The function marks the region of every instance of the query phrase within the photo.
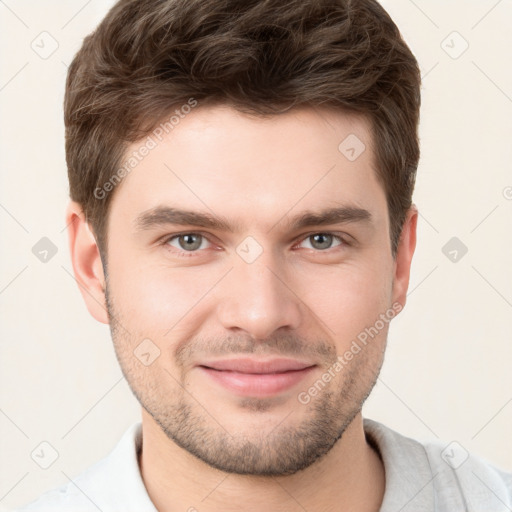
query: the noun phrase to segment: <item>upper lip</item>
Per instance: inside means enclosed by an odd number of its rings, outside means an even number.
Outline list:
[[[199,365],[217,370],[232,371],[243,373],[261,374],[276,373],[280,373],[293,370],[301,370],[308,367],[314,366],[314,363],[297,361],[297,360],[281,358],[277,359],[261,360],[246,358],[240,358],[238,359],[228,359],[206,362]]]

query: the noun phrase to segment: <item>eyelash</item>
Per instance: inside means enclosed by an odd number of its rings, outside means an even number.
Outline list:
[[[167,236],[162,239],[160,243],[165,248],[178,257],[187,258],[195,256],[205,250],[186,251],[177,249],[168,245],[170,241],[181,236],[188,235],[199,235],[206,239],[209,243],[213,243],[205,233],[190,231],[179,233]],[[350,247],[352,244],[339,234],[331,232],[317,231],[319,232],[313,232],[305,235],[294,245],[296,245],[313,236],[318,234],[325,235],[330,235],[337,239],[341,244],[331,248],[323,250],[310,249],[319,253],[328,253],[331,249],[335,249],[338,247],[345,246]]]

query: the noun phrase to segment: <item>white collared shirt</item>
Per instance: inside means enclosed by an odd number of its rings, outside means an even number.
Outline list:
[[[512,474],[499,469],[483,459],[466,453],[460,445],[438,441],[420,442],[402,435],[378,422],[365,418],[363,423],[367,439],[379,452],[385,468],[386,488],[380,512],[512,512]],[[45,493],[35,501],[17,511],[21,512],[158,512],[148,494],[141,476],[138,461],[138,454],[142,445],[142,423],[133,424],[125,433],[110,454],[64,485]]]

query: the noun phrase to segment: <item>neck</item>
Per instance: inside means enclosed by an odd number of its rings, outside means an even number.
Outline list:
[[[207,512],[237,510],[256,512],[261,510],[315,512],[336,510],[340,512],[356,510],[360,512],[377,512],[381,505],[385,487],[384,469],[380,458],[366,441],[361,413],[357,415],[331,450],[324,456],[307,468],[292,475],[277,477],[268,477],[230,474],[211,467],[172,442],[151,417],[143,409],[142,418],[143,446],[139,461],[142,477],[150,498],[160,512],[169,512],[177,510]]]

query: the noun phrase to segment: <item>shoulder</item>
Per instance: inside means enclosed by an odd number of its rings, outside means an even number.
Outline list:
[[[421,441],[407,437],[378,422],[364,418],[365,433],[369,442],[377,447],[382,457],[386,473],[387,484],[394,484],[390,491],[393,495],[401,493],[397,488],[408,489],[410,493],[422,491],[424,503],[428,502],[433,507],[424,510],[448,511],[453,512],[461,510],[493,512],[512,511],[512,473],[499,468],[483,458],[469,452],[457,441],[447,442],[440,440]],[[404,502],[411,497],[405,494],[402,498]]]
[[[512,510],[512,474],[498,467],[489,461],[468,451],[457,441],[446,443],[436,440],[422,443],[432,469],[436,490],[440,497],[448,500],[454,489],[458,491],[468,510],[484,510],[489,512],[498,511]]]
[[[121,510],[125,512],[155,512],[156,510],[150,500],[141,477],[137,458],[141,443],[141,423],[135,423],[127,430],[113,450],[105,457],[68,482],[41,495],[38,499],[19,509],[14,512],[57,512],[61,511],[86,512],[117,512]]]
[[[23,507],[15,510],[14,512],[51,512],[68,511],[72,510],[78,512],[97,512],[98,508],[91,502],[75,487],[70,482],[61,486],[46,492],[34,501]]]

